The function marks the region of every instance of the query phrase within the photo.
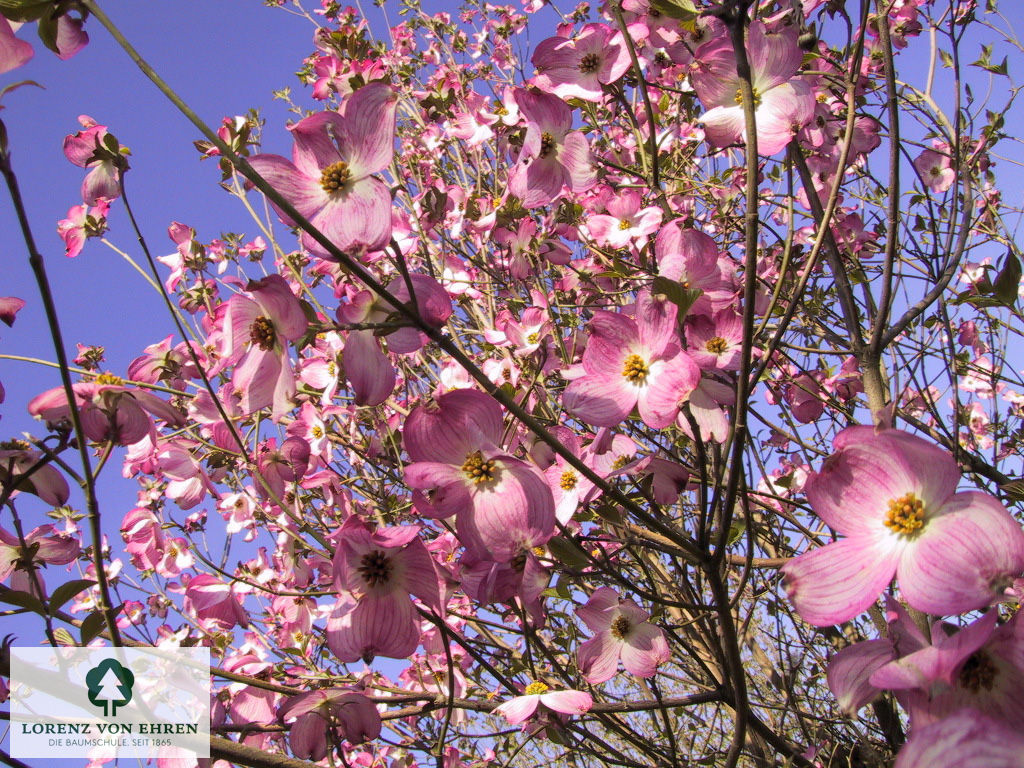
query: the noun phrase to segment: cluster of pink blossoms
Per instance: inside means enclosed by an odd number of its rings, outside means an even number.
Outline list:
[[[962,730],[984,713],[983,728],[1006,739],[1024,726],[1018,695],[1024,684],[1024,640],[1019,611],[1003,623],[995,603],[1024,597],[1024,531],[1001,503],[991,495],[976,491],[956,492],[961,474],[951,454],[905,431],[859,426],[846,429],[834,439],[835,452],[805,482],[804,491],[816,514],[844,538],[794,558],[782,568],[785,589],[803,619],[820,627],[845,622],[869,608],[896,577],[900,597],[912,608],[927,614],[946,616],[983,610],[981,617],[964,626],[935,621],[928,639],[900,604],[889,597],[888,638],[859,642],[835,654],[828,668],[829,684],[845,711],[852,714],[886,690],[892,691],[911,719],[911,739],[897,765],[912,765],[937,733],[943,733],[948,748],[972,758],[979,744]]]

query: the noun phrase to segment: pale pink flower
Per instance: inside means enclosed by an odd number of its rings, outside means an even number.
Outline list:
[[[511,699],[495,708],[494,713],[503,715],[510,724],[520,724],[531,718],[539,708],[570,715],[578,715],[586,713],[593,706],[593,699],[589,693],[576,690],[566,690],[550,691],[549,686],[542,682],[534,682],[525,687],[524,695]]]
[[[413,490],[413,503],[416,511],[425,516],[438,519],[456,515],[456,526],[460,542],[478,558],[506,562],[524,550],[544,544],[552,535],[555,525],[554,500],[545,478],[535,466],[514,457],[500,447],[504,429],[501,407],[491,398],[474,389],[458,389],[439,396],[433,401],[415,408],[406,421],[402,432],[406,450],[412,462],[405,470],[405,481]]]
[[[357,517],[350,517],[337,534],[338,547],[333,561],[334,585],[341,595],[327,622],[327,643],[340,662],[352,662],[362,659],[368,663],[375,657],[404,658],[412,654],[420,641],[419,616],[411,600],[410,592],[440,616],[441,608],[440,579],[429,553],[418,536],[421,527],[414,525],[383,528],[371,533]]]
[[[191,577],[185,590],[184,605],[185,610],[199,621],[206,630],[214,632],[231,630],[234,626],[249,627],[248,616],[236,594],[233,586],[222,581],[214,575],[205,573]]]
[[[341,251],[375,251],[384,247],[391,238],[391,196],[387,184],[372,175],[387,168],[392,161],[397,99],[395,92],[383,82],[377,81],[362,87],[345,100],[342,114],[330,111],[319,112],[289,127],[295,142],[291,161],[274,154],[257,155],[248,160],[254,169]],[[312,253],[330,260],[331,254],[304,231],[300,242]],[[296,224],[275,206],[282,219],[292,227]]]
[[[579,668],[587,682],[597,685],[615,676],[620,658],[626,671],[641,677],[652,677],[658,667],[672,656],[661,629],[648,622],[649,614],[630,599],[622,599],[615,590],[609,587],[601,587],[592,594],[586,605],[576,609],[576,613],[594,634],[592,638],[581,645],[577,654]]]
[[[647,290],[638,295],[635,319],[619,313],[596,311],[589,325],[590,335],[582,361],[585,374],[571,382],[563,393],[562,401],[564,409],[591,425],[611,427],[621,423],[636,406],[644,423],[655,429],[665,428],[675,420],[681,405],[694,389],[700,377],[698,366],[680,347],[676,327],[677,308],[669,302],[655,300]]]
[[[847,621],[871,605],[896,574],[903,598],[913,607],[930,614],[945,615],[977,609],[996,601],[1024,570],[1024,531],[996,498],[981,492],[956,492],[960,474],[952,455],[920,438],[898,430],[875,430],[864,425],[846,429],[834,439],[835,453],[807,481],[805,491],[814,511],[844,538],[793,559],[782,568],[787,593],[803,619],[820,627]]]
[[[951,166],[950,158],[948,154],[926,149],[912,162],[915,169],[928,189],[936,193],[944,193],[952,186],[956,179],[956,172]]]
[[[662,219],[662,211],[656,206],[641,208],[642,203],[640,195],[636,190],[629,189],[608,201],[605,214],[595,214],[587,219],[587,228],[594,239],[600,245],[615,249],[621,249],[633,245],[639,248],[646,244],[649,236],[657,231]]]
[[[565,102],[553,95],[519,89],[516,93],[516,100],[527,122],[527,128],[523,146],[508,179],[509,190],[527,207],[535,207],[549,204],[561,196],[563,186],[574,192],[584,191],[596,182],[588,143],[582,131],[572,131],[572,112]]]
[[[339,744],[343,741],[356,744],[377,738],[381,731],[381,718],[373,702],[366,696],[339,688],[317,690],[293,696],[278,710],[278,719],[283,723],[292,723],[289,733],[289,745],[296,758],[318,762],[327,756],[330,745]]]
[[[797,30],[792,26],[770,32],[763,22],[757,21],[750,25],[746,42],[748,59],[751,66],[758,151],[761,155],[773,155],[786,147],[795,135],[812,117],[815,104],[814,95],[808,83],[796,75],[801,65],[803,52],[797,43]],[[745,119],[734,48],[728,34],[723,34],[699,48],[695,54],[691,82],[702,102],[708,109],[701,118],[708,141],[719,148],[746,139]]]
[[[288,356],[287,342],[298,340],[306,330],[308,323],[300,305],[284,278],[276,273],[247,285],[247,295],[237,294],[229,300],[223,322],[225,331],[223,357],[228,364],[235,364],[232,382],[241,395],[241,406],[246,414],[271,405],[274,419],[280,418],[291,406],[291,399],[295,391],[294,375]]]
[[[601,23],[591,23],[584,26],[578,35],[572,38],[556,36],[545,39],[539,43],[531,59],[537,70],[537,75],[531,81],[533,85],[562,99],[577,98],[598,103],[603,97],[603,85],[613,83],[620,79],[630,67],[629,55],[620,33]]]
[[[1019,728],[992,718],[983,710],[963,710],[950,717],[920,729],[914,729],[898,755],[893,768],[1013,768],[1024,768],[1024,739]]]
[[[29,43],[15,37],[15,30],[22,25],[13,26],[5,17],[0,16],[0,74],[8,72],[25,64],[34,54],[32,47]]]

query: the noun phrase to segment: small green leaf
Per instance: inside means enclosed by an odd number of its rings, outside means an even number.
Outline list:
[[[695,21],[699,14],[692,0],[651,0],[650,4],[650,8],[667,16],[685,22],[690,22]]]
[[[1012,251],[1008,252],[1001,269],[993,284],[993,291],[997,301],[1012,309],[1016,304],[1022,273],[1020,261]]]
[[[63,627],[59,627],[53,631],[54,637],[61,646],[70,647],[75,647],[77,644],[69,631]]]
[[[100,635],[107,625],[101,611],[97,610],[88,615],[82,622],[80,628],[81,646],[88,646],[90,642]]]
[[[678,307],[680,320],[684,317],[703,292],[699,289],[687,289],[680,283],[658,275],[653,281],[652,288],[652,294],[663,296]]]
[[[556,561],[574,568],[580,568],[590,565],[590,561],[585,552],[574,542],[564,537],[555,537],[548,541],[547,545]]]

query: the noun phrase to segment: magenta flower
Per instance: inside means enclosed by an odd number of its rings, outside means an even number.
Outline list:
[[[761,21],[750,24],[747,42],[747,53],[752,71],[758,150],[761,155],[773,155],[787,146],[794,136],[813,116],[815,101],[811,88],[802,78],[795,77],[802,62],[803,53],[797,43],[797,30],[789,26],[779,31],[769,31]],[[701,118],[708,142],[720,148],[738,141],[745,141],[745,120],[734,49],[728,35],[724,34],[699,47],[694,56],[695,65],[690,81],[708,111]]]
[[[76,257],[82,250],[87,239],[103,234],[107,227],[106,218],[109,211],[110,201],[101,197],[95,206],[91,207],[84,203],[70,208],[66,219],[60,220],[57,225],[57,230],[65,245],[66,255],[70,258]]]
[[[106,126],[97,124],[92,118],[86,115],[82,115],[78,118],[84,130],[65,137],[63,147],[64,152],[68,160],[78,166],[91,169],[82,184],[81,193],[83,202],[90,206],[97,206],[102,198],[112,200],[120,196],[120,161],[121,150],[116,139],[108,133]]]
[[[526,687],[522,696],[516,697],[496,707],[493,713],[503,715],[510,724],[520,724],[531,718],[539,708],[570,715],[578,715],[586,713],[593,706],[593,700],[590,694],[582,691],[568,690],[550,691],[549,686],[542,682],[533,682]]]
[[[512,456],[500,447],[504,425],[500,405],[478,390],[460,389],[439,396],[434,402],[416,407],[407,419],[403,431],[406,450],[412,462],[405,470],[405,482],[414,490],[413,503],[419,513],[431,518],[445,518],[455,514],[459,539],[469,552],[480,559],[507,562],[524,551],[543,544],[551,537],[555,524],[554,501],[544,475],[534,466]]]
[[[130,445],[149,435],[155,437],[155,426],[152,417],[159,418],[171,426],[181,426],[184,422],[184,414],[169,403],[147,391],[125,385],[121,378],[104,372],[92,380],[74,384],[73,389],[84,433],[88,439],[99,442],[109,440],[119,445]],[[28,405],[29,414],[50,424],[56,424],[70,419],[70,412],[64,387],[56,387],[33,398]]]
[[[582,361],[585,375],[571,382],[564,392],[562,400],[565,409],[585,422],[597,426],[611,427],[620,424],[636,406],[644,423],[655,429],[665,428],[675,420],[680,406],[694,389],[700,378],[699,368],[680,347],[676,330],[677,309],[674,304],[653,299],[648,290],[638,296],[636,308],[637,320],[622,314],[601,311],[595,312],[590,324],[590,337]]]
[[[646,678],[654,675],[658,666],[668,660],[671,654],[662,630],[648,622],[649,614],[630,599],[622,599],[615,590],[609,587],[601,587],[592,594],[586,605],[576,609],[576,613],[595,635],[578,648],[577,663],[584,678],[591,684],[599,684],[615,676],[620,658],[627,672]]]
[[[1018,728],[992,718],[983,710],[965,710],[924,728],[913,730],[909,739],[900,751],[893,768],[1003,768],[1021,768],[1024,764],[1024,738]]]
[[[67,502],[69,495],[69,488],[66,480],[59,470],[48,462],[37,466],[42,455],[20,441],[0,441],[0,488],[14,489],[12,493],[26,492],[37,496],[45,502],[56,507]],[[27,474],[32,469],[31,475]]]
[[[296,340],[302,336],[308,324],[300,304],[286,281],[279,274],[272,274],[247,286],[248,296],[239,293],[228,300],[224,323],[225,340],[224,357],[228,364],[237,363],[231,382],[241,394],[241,407],[245,413],[250,413],[272,404],[272,417],[278,418],[291,408],[291,398],[295,392],[295,379],[288,356],[287,342]]]
[[[249,626],[248,616],[233,586],[222,581],[212,574],[199,574],[189,580],[185,591],[184,604],[185,610],[196,618],[204,629],[211,632],[227,632],[237,625],[245,628]]]
[[[337,533],[338,548],[333,561],[335,588],[342,594],[327,622],[327,640],[330,648],[340,662],[352,662],[362,659],[368,663],[375,657],[404,658],[412,654],[420,641],[419,618],[409,593],[418,597],[434,612],[441,613],[440,580],[433,561],[418,535],[421,527],[415,525],[385,528],[371,533],[357,517],[350,517]]]
[[[607,25],[600,23],[591,23],[586,25],[575,38],[567,38],[558,36],[547,38],[539,43],[531,59],[538,73],[531,81],[533,85],[562,99],[577,98],[598,103],[603,97],[602,85],[618,81],[630,67],[630,59],[620,33],[614,33]]]
[[[845,538],[795,558],[782,567],[786,591],[804,620],[821,627],[849,620],[868,607],[897,574],[902,596],[913,608],[939,616],[979,609],[998,599],[1024,569],[1024,531],[995,497],[979,492],[955,493],[960,473],[950,453],[906,432],[859,426],[843,430],[834,441],[836,452],[807,480],[805,492],[816,514]]]
[[[26,548],[22,549],[19,537],[0,528],[0,582],[7,580],[16,570],[22,570],[26,572],[40,563],[44,564],[65,565],[75,560],[81,551],[80,543],[75,538],[58,532],[53,525],[48,524],[35,528],[24,536]],[[22,585],[14,585],[14,589],[20,589]]]
[[[558,97],[543,93],[518,89],[516,93],[516,100],[527,122],[527,130],[522,149],[508,179],[509,190],[527,207],[535,207],[549,204],[561,196],[563,187],[567,187],[573,192],[585,191],[595,183],[595,175],[591,163],[589,146],[582,132],[572,130],[572,114],[570,108]]]
[[[901,649],[905,654],[871,673],[870,683],[880,689],[890,689],[904,695],[917,693],[904,703],[915,726],[939,720],[966,708],[976,709],[1010,723],[1020,724],[1021,692],[1024,688],[1024,627],[1018,614],[1001,626],[996,626],[999,612],[992,610],[972,623],[955,631],[948,625],[936,621],[932,628],[931,643],[908,653],[909,649]]]
[[[297,695],[288,700],[278,711],[278,719],[283,723],[292,723],[289,733],[289,745],[296,758],[318,762],[327,756],[329,749],[328,744],[339,744],[343,741],[356,744],[377,738],[381,731],[381,717],[373,702],[366,696],[339,688],[317,690]]]
[[[391,196],[387,184],[372,175],[387,168],[393,158],[397,97],[390,87],[379,81],[368,84],[351,95],[345,102],[343,114],[331,111],[317,113],[289,127],[295,141],[291,161],[274,154],[257,155],[248,160],[254,169],[340,250],[374,251],[382,249],[391,238]],[[304,231],[300,242],[312,253],[331,260],[331,254]],[[296,225],[287,215],[275,207],[282,219],[291,226]]]

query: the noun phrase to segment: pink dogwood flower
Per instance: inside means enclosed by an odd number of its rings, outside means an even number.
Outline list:
[[[662,211],[654,206],[641,208],[642,203],[640,195],[636,190],[627,190],[612,199],[607,203],[607,213],[592,215],[587,222],[587,228],[598,244],[615,249],[625,248],[632,244],[641,247],[647,242],[649,236],[657,231],[662,219]]]
[[[247,285],[247,295],[237,294],[229,300],[224,318],[225,338],[224,359],[230,363],[237,363],[231,381],[241,394],[241,406],[245,413],[251,413],[271,404],[275,420],[291,408],[291,398],[295,391],[295,379],[288,356],[287,342],[300,338],[307,328],[308,323],[300,305],[284,278],[276,273]]]
[[[576,690],[565,690],[551,691],[548,685],[540,681],[530,683],[525,689],[523,695],[507,701],[495,708],[494,713],[503,715],[510,724],[514,725],[525,722],[533,716],[539,708],[565,714],[576,715],[585,714],[593,705],[593,699],[589,693]]]
[[[391,238],[391,196],[387,184],[372,175],[387,168],[393,157],[397,98],[395,92],[385,83],[378,81],[364,86],[346,99],[342,114],[331,111],[319,112],[289,127],[295,142],[291,161],[277,155],[263,154],[250,158],[248,163],[341,251],[375,251],[384,247]],[[300,242],[312,253],[331,260],[331,254],[304,231]],[[282,219],[292,227],[295,223],[275,206]]]
[[[893,768],[1008,768],[1024,768],[1024,738],[1019,729],[991,717],[983,710],[963,710],[950,717],[920,729],[914,729],[896,759]]]
[[[329,752],[328,744],[339,744],[344,740],[354,745],[377,738],[380,734],[382,724],[380,715],[372,701],[366,696],[339,688],[330,688],[303,693],[290,698],[278,711],[278,719],[283,723],[292,723],[289,733],[289,744],[294,755],[301,760],[322,761]]]
[[[415,525],[384,528],[371,533],[357,517],[350,517],[337,533],[338,547],[334,560],[334,586],[342,594],[327,622],[327,643],[340,662],[352,662],[362,659],[368,663],[375,657],[404,658],[412,654],[420,641],[419,617],[410,597],[414,595],[435,612],[441,612],[440,580],[430,554],[418,536],[421,527]]]
[[[565,102],[553,95],[519,89],[516,93],[516,100],[527,122],[527,130],[522,149],[508,179],[509,190],[527,207],[535,207],[549,204],[561,196],[563,187],[567,187],[573,192],[581,192],[591,187],[596,181],[588,144],[582,132],[572,130],[572,112]]]
[[[15,33],[16,29],[6,18],[0,15],[0,74],[8,72],[25,64],[34,54],[32,47],[29,43],[16,37]]]
[[[538,468],[512,456],[500,447],[504,425],[500,406],[491,398],[477,390],[459,389],[437,397],[433,402],[416,407],[406,421],[403,432],[406,450],[412,462],[405,470],[405,481],[413,490],[413,504],[421,515],[438,519],[456,515],[456,525],[460,542],[479,559],[506,562],[532,547],[543,545],[552,535],[555,524],[555,507],[551,491]]]
[[[97,124],[95,120],[85,114],[78,118],[84,130],[65,137],[63,147],[65,155],[69,161],[78,166],[91,169],[82,184],[81,193],[83,202],[90,206],[97,206],[101,199],[113,200],[120,196],[120,177],[123,152],[117,141],[107,130],[106,126]]]
[[[584,678],[591,684],[599,684],[615,676],[620,658],[627,672],[646,678],[654,675],[658,666],[670,659],[671,653],[661,629],[648,622],[649,614],[630,599],[622,599],[615,590],[609,587],[601,587],[592,594],[586,605],[576,609],[576,613],[595,635],[578,648],[577,662]]]
[[[575,38],[567,38],[558,36],[547,38],[539,43],[531,59],[538,73],[531,81],[533,85],[562,99],[577,98],[598,103],[603,97],[602,85],[613,83],[620,79],[630,67],[630,59],[621,35],[603,23],[590,23],[585,26]]]
[[[911,434],[891,429],[877,432],[869,426],[847,428],[834,439],[835,453],[807,480],[805,492],[815,513],[845,538],[794,558],[782,568],[787,592],[801,617],[813,625],[826,626],[847,621],[868,607],[897,574],[902,596],[912,607],[931,614],[946,615],[978,609],[996,601],[1024,570],[1024,531],[997,499],[982,492],[956,492],[960,472],[950,453]]]
[[[926,148],[913,162],[914,167],[929,190],[940,194],[946,192],[953,184],[956,179],[956,173],[951,164],[951,160],[948,154]]]
[[[63,474],[54,466],[49,463],[39,464],[42,455],[31,448],[28,443],[16,440],[0,442],[0,489],[13,489],[12,495],[23,491],[37,496],[46,503],[56,506],[66,503],[69,497],[69,487]]]
[[[795,76],[802,63],[803,50],[797,44],[798,33],[795,27],[787,27],[779,31],[770,31],[761,21],[750,24],[746,45],[752,75],[758,154],[773,155],[787,146],[794,136],[813,116],[815,101],[811,88],[805,80]],[[702,45],[695,53],[691,82],[702,102],[708,109],[701,118],[708,141],[715,146],[724,147],[734,142],[746,140],[745,118],[734,49],[729,36],[724,34]]]
[[[564,392],[562,400],[565,409],[587,423],[597,426],[612,427],[622,422],[636,406],[644,423],[655,429],[665,428],[675,420],[680,406],[694,389],[700,378],[699,368],[680,347],[676,327],[677,308],[671,302],[655,300],[648,291],[643,291],[637,298],[635,319],[619,313],[596,311],[590,323],[590,336],[582,362],[585,375],[571,382]]]

